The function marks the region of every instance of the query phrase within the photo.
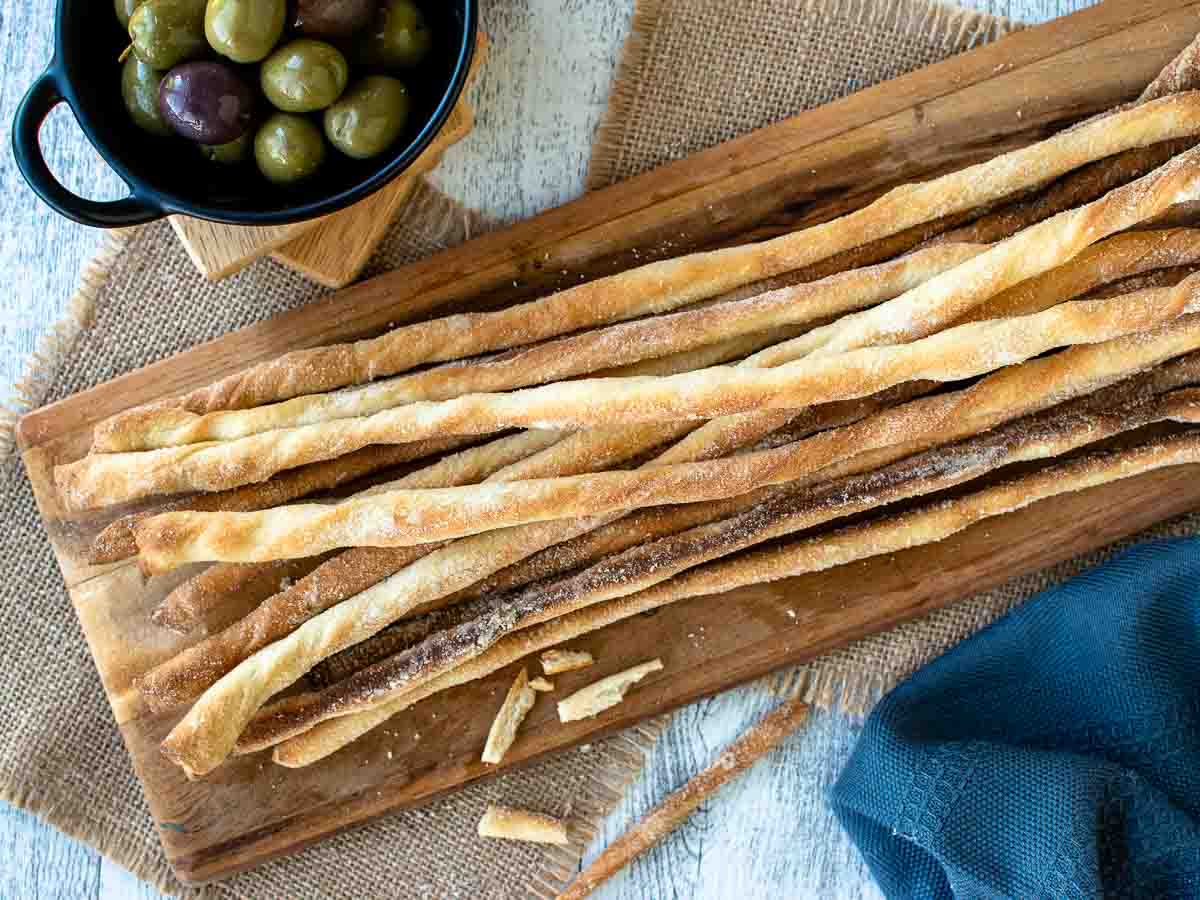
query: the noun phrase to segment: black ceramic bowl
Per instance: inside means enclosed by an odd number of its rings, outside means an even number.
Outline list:
[[[445,122],[463,86],[475,48],[477,0],[434,0],[420,4],[435,35],[435,48],[419,71],[402,75],[414,99],[407,131],[390,151],[370,161],[353,161],[330,148],[322,170],[308,182],[287,189],[270,184],[251,165],[226,168],[208,163],[186,139],[153,137],[137,128],[130,120],[121,99],[119,56],[129,41],[115,17],[112,0],[58,0],[54,59],[25,96],[17,112],[13,130],[14,153],[21,172],[34,191],[57,212],[89,226],[114,227],[137,224],[175,213],[239,225],[258,225],[290,223],[334,212],[376,191],[405,170],[422,152]],[[40,127],[47,114],[60,102],[67,102],[85,135],[129,187],[130,196],[103,203],[78,197],[60,184],[48,169],[37,141]]]

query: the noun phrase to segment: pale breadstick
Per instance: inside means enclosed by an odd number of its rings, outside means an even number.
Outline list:
[[[536,701],[536,691],[531,687],[526,668],[521,668],[518,673],[497,714],[490,729],[481,758],[482,762],[497,765],[502,761],[503,757],[515,740],[517,731]]]
[[[136,533],[144,563],[154,572],[199,559],[250,561],[311,555],[341,546],[402,546],[460,537],[486,530],[548,519],[600,515],[628,508],[725,498],[799,477],[795,452],[787,447],[714,461],[474,487],[394,492],[331,506],[300,505],[250,513],[167,513],[139,524]],[[919,378],[951,380],[986,372],[1071,343],[1095,343],[1152,328],[1184,312],[1200,310],[1200,277],[1194,276],[1176,287],[1103,300],[1070,302],[1031,316],[963,325],[908,345],[848,352],[832,358],[830,383],[852,372],[866,380],[889,373],[879,387]],[[890,360],[937,360],[936,364],[900,369],[900,376],[890,375]],[[796,363],[769,371],[786,371]],[[803,387],[786,395],[794,399]]]
[[[434,463],[397,479],[357,493],[355,498],[367,498],[391,490],[427,488],[474,483],[556,443],[563,437],[557,432],[532,430],[499,439],[449,455]],[[151,617],[158,625],[180,631],[189,630],[204,617],[206,610],[241,590],[249,581],[272,577],[272,569],[239,564],[213,566],[183,583],[167,595]],[[294,577],[298,572],[281,572],[275,578]],[[297,574],[306,575],[315,567],[315,563]]]
[[[582,900],[633,860],[667,837],[701,805],[727,783],[750,767],[787,738],[808,718],[809,706],[797,698],[782,703],[742,734],[709,765],[642,818],[631,828],[611,843],[601,854],[582,870],[556,900]]]
[[[863,272],[846,273],[822,281],[770,291],[745,299],[618,324],[481,360],[469,360],[331,393],[301,396],[281,403],[237,411],[219,411],[198,415],[182,410],[161,414],[154,432],[137,441],[99,443],[103,434],[97,433],[96,448],[105,452],[151,449],[213,440],[227,441],[271,430],[363,416],[420,400],[444,400],[475,393],[494,392],[560,380],[605,368],[686,351],[726,339],[829,318],[900,294],[984,251],[984,245],[944,243]],[[862,281],[869,276],[875,283],[871,291],[863,291]]]
[[[181,498],[155,510],[130,514],[114,520],[93,541],[88,560],[93,565],[115,562],[137,554],[132,527],[139,521],[163,509],[229,510],[241,511],[279,505],[315,493],[332,489],[383,470],[475,442],[478,438],[466,436],[443,438],[409,444],[370,446],[341,457],[281,472],[267,481],[215,493]]]
[[[350,714],[400,693],[416,689],[480,653],[504,635],[586,606],[644,589],[689,568],[774,538],[894,502],[947,489],[1010,464],[1049,458],[1160,420],[1200,421],[1200,390],[1185,390],[1111,411],[1054,409],[1032,420],[1021,420],[958,445],[945,446],[876,471],[813,488],[791,488],[767,497],[742,514],[638,547],[571,576],[529,589],[476,620],[465,623],[359,672],[281,713],[277,705],[263,709],[239,740],[239,752],[252,752],[295,734],[325,719]]]
[[[485,433],[509,427],[577,427],[718,416],[764,407],[777,408],[863,395],[907,379],[928,377],[921,365],[910,366],[890,380],[875,372],[861,381],[847,377],[851,353],[819,372],[827,381],[819,390],[800,361],[788,371],[723,371],[721,367],[662,378],[584,380],[519,390],[509,394],[468,396],[438,403],[417,403],[359,418],[276,431],[213,445],[202,444],[137,453],[92,456],[54,470],[60,493],[70,508],[89,508],[171,490],[211,489],[263,478],[282,468],[346,453],[366,443],[394,442],[447,433]],[[882,342],[899,332],[929,333],[923,318],[952,321],[1007,287],[1052,268],[1108,234],[1122,230],[1169,204],[1200,195],[1200,148],[1181,155],[1163,167],[1089,205],[1056,215],[912,290],[893,303],[914,317],[897,321],[872,310],[849,317],[820,346],[829,354],[856,345],[873,334]],[[843,383],[840,390],[828,390],[834,381]]]
[[[356,549],[330,560],[307,578],[265,602],[246,619],[184,651],[144,675],[137,685],[150,708],[160,712],[195,699],[222,676],[263,646],[286,635],[309,618],[374,585],[427,552],[419,548],[392,550]],[[549,476],[586,471],[601,458],[616,462],[654,446],[661,438],[652,436],[645,445],[616,446],[609,435],[589,433],[567,436],[541,454],[534,454],[536,471]],[[684,371],[697,362],[724,361],[756,346],[761,337],[734,339],[694,353],[685,353],[638,365],[658,375]],[[497,478],[515,477],[530,470],[522,460],[517,460],[489,476]],[[452,460],[438,464],[437,471],[463,477],[466,469]],[[414,610],[414,614],[439,607],[441,598],[433,596]],[[476,461],[502,461],[492,450],[469,457]],[[411,478],[429,479],[418,470]],[[473,478],[485,473],[475,468]]]
[[[591,654],[585,651],[574,651],[555,648],[542,653],[540,660],[544,674],[549,675],[559,674],[589,667],[595,663]]]
[[[648,675],[663,669],[663,662],[657,658],[616,673],[584,687],[558,702],[557,709],[560,721],[564,723],[593,717],[622,702],[629,689]]]
[[[175,400],[127,412],[97,427],[100,431],[116,434],[154,432],[157,415],[176,407],[201,414],[216,409],[245,408],[309,393],[316,393],[400,372],[428,362],[456,359],[530,343],[593,325],[674,309],[782,272],[791,271],[859,245],[956,212],[973,209],[1047,181],[1086,164],[1131,149],[1200,132],[1200,98],[1189,92],[1155,100],[931,181],[897,187],[860,211],[768,241],[691,255],[652,264],[571,288],[541,300],[492,313],[459,315],[403,327],[372,340],[293,352]]]
[[[410,706],[429,696],[489,675],[523,657],[622,620],[687,598],[722,593],[742,586],[824,570],[868,557],[895,552],[942,540],[982,520],[1024,508],[1043,499],[1131,477],[1160,468],[1200,462],[1200,439],[1190,435],[1116,453],[1100,453],[1064,463],[951,500],[812,538],[798,540],[780,547],[712,562],[639,593],[580,610],[504,637],[481,655],[418,688],[361,712],[327,720],[275,747],[273,760],[288,767],[303,767],[324,758]]]
[[[478,834],[482,837],[550,844],[567,845],[569,841],[565,825],[562,821],[548,815],[489,804],[477,827]]]

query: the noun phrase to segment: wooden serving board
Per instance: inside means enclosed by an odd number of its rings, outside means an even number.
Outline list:
[[[142,583],[133,564],[88,567],[81,551],[103,521],[66,517],[52,494],[51,468],[86,453],[93,422],[133,405],[180,393],[284,351],[372,335],[393,324],[460,309],[494,308],[645,261],[647,255],[672,255],[818,221],[866,203],[889,185],[978,161],[1132,97],[1195,35],[1200,24],[1200,0],[1115,1],[1003,40],[667,166],[289,313],[234,333],[29,414],[19,424],[18,438],[50,538],[160,833],[165,853],[183,880],[204,880],[229,874],[390,809],[422,802],[494,771],[477,762],[486,731],[513,673],[506,671],[424,702],[333,757],[307,769],[286,771],[260,756],[236,759],[204,780],[190,783],[158,754],[157,744],[177,717],[146,715],[131,687],[134,676],[181,648],[182,639],[151,626],[148,612],[187,571]],[[624,703],[595,719],[560,726],[549,703],[538,703],[505,765],[520,765],[829,649],[1200,506],[1200,471],[1193,467],[1158,472],[1050,501],[966,531],[950,541],[809,576],[671,606],[576,641],[598,658],[597,667],[557,679],[560,692],[657,655],[666,670],[642,683]]]

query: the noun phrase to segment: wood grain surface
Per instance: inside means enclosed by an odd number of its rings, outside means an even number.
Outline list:
[[[92,422],[122,408],[206,383],[237,367],[288,349],[375,334],[389,322],[452,309],[502,306],[569,283],[636,264],[632,249],[664,255],[741,240],[764,226],[815,222],[865,202],[892,184],[988,157],[1131,97],[1191,38],[1200,0],[1160,0],[1136,7],[1115,3],[972,52],[673,164],[267,322],[238,332],[31,413],[19,423],[18,439],[51,540],[154,817],[162,824],[165,853],[183,879],[219,877],[396,806],[414,804],[488,774],[476,758],[490,722],[491,698],[505,690],[513,674],[506,671],[425,702],[320,765],[298,770],[261,769],[258,756],[235,760],[200,782],[189,782],[158,752],[158,742],[179,716],[149,716],[130,687],[136,676],[178,649],[179,638],[150,626],[147,614],[180,576],[141,583],[133,564],[88,567],[80,552],[105,516],[67,518],[58,506],[48,479],[51,468],[87,452]],[[504,765],[519,765],[817,654],[1019,575],[1109,542],[1200,503],[1196,471],[1179,468],[1056,499],[934,545],[832,571],[682,604],[606,629],[579,643],[601,662],[588,679],[661,654],[667,670],[644,681],[625,703],[596,718],[563,726],[535,710]],[[578,687],[568,675],[561,688]]]
[[[471,98],[482,110],[480,126],[436,173],[436,181],[454,197],[499,219],[513,220],[578,195],[581,189],[593,131],[629,15],[630,0],[580,4],[564,0],[521,0],[483,8],[485,23],[507,35],[490,77],[473,88]],[[598,895],[609,900],[654,897],[697,898],[803,896],[854,898],[879,896],[861,860],[829,813],[823,797],[853,746],[858,725],[843,715],[816,712],[807,728],[697,814],[669,840],[609,884]],[[13,240],[0,241],[0,258],[11,288],[0,294],[0,390],[10,391],[40,337],[61,315],[81,264],[92,254],[99,234],[56,217],[28,195],[7,154],[0,157],[0,213]],[[99,855],[16,809],[0,806],[0,897],[148,898],[160,895]],[[757,683],[694,703],[675,713],[643,772],[594,844],[593,854],[713,756],[775,700]],[[50,15],[32,0],[0,0],[0,44],[6,56],[6,89],[0,92],[0,119],[9,122],[22,86],[30,82],[49,57]],[[88,197],[119,197],[119,182],[100,161],[61,108],[43,131],[43,143],[53,170]],[[968,5],[1029,22],[1043,21],[1088,5],[1091,0],[975,0]]]

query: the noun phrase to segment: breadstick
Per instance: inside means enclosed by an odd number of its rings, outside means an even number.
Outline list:
[[[455,538],[488,530],[548,519],[600,515],[628,508],[724,498],[800,477],[796,452],[787,447],[720,460],[554,479],[542,479],[491,486],[393,492],[331,506],[302,505],[245,513],[167,513],[139,524],[136,534],[145,563],[155,572],[196,560],[253,561],[311,555],[341,546],[404,546]],[[844,353],[834,358],[832,381],[852,371],[866,377],[878,377],[889,369],[888,359],[937,359],[937,365],[901,369],[901,374],[873,385],[880,388],[916,378],[959,379],[1025,359],[1066,344],[1100,342],[1120,335],[1145,331],[1183,312],[1200,310],[1200,277],[1193,277],[1174,288],[1097,301],[1074,301],[1031,316],[963,325],[909,345]],[[786,396],[795,399],[803,390],[794,388]]]
[[[556,900],[582,900],[632,861],[668,836],[702,804],[727,783],[739,775],[784,741],[808,718],[809,706],[796,697],[781,704],[741,735],[710,764],[613,842],[594,860],[582,870]]]
[[[888,379],[874,371],[860,383],[848,377],[851,353],[817,371],[826,378],[805,384],[806,368],[798,361],[790,371],[721,371],[721,367],[662,378],[586,380],[529,388],[502,395],[481,394],[437,403],[420,402],[360,418],[275,431],[214,445],[201,444],[136,453],[92,456],[54,470],[59,489],[69,508],[81,509],[173,490],[213,489],[267,477],[279,469],[346,453],[366,443],[394,442],[447,433],[485,433],[509,427],[582,427],[672,419],[707,418],[763,407],[778,408],[864,395],[905,380],[929,376],[920,365],[910,365]],[[894,301],[917,318],[898,323],[872,310],[846,318],[821,346],[828,353],[839,351],[873,333],[883,340],[904,329],[923,331],[923,317],[953,320],[1001,290],[1055,266],[1106,235],[1127,228],[1159,208],[1200,193],[1200,152],[1199,148],[1183,154],[1149,176],[1118,189],[1093,204],[1055,216],[928,281]],[[840,390],[828,390],[835,381],[843,383]]]
[[[894,552],[942,540],[982,520],[1012,512],[1047,498],[1131,477],[1160,468],[1200,462],[1200,440],[1190,435],[1115,453],[1101,453],[1058,464],[1032,474],[896,516],[884,516],[870,523],[703,565],[645,591],[580,610],[502,638],[481,655],[414,690],[360,712],[327,720],[275,747],[273,760],[288,767],[303,767],[326,757],[401,711],[429,696],[489,675],[523,657],[622,620],[687,598],[722,593],[747,585],[820,571],[869,557]]]
[[[177,655],[144,675],[138,685],[150,709],[163,711],[193,700],[225,674],[266,644],[285,636],[309,618],[370,587],[403,568],[426,551],[353,549],[330,561],[307,578],[270,599],[245,620]],[[615,446],[608,435],[590,432],[567,436],[534,457],[536,470],[548,476],[586,471],[602,459],[615,462],[654,446],[660,438],[651,436],[645,446]],[[496,454],[493,442],[469,457],[477,464],[473,469],[452,457],[438,463],[436,467],[411,474],[409,484],[432,484],[431,472],[449,478],[470,476],[474,481],[486,473],[478,462],[509,463],[488,478],[517,477],[530,470],[525,461]],[[684,353],[638,365],[659,375],[685,370],[697,362],[724,361],[758,345],[760,337],[733,339],[693,353]],[[441,606],[439,597],[433,597],[412,612],[424,612]]]
[[[1163,268],[1190,265],[1200,261],[1200,229],[1179,228],[1153,231],[1136,231],[1115,235],[1084,250],[1068,262],[1006,290],[957,320],[957,324],[1036,313],[1071,298],[1087,295],[1101,286]]]
[[[305,705],[280,716],[273,706],[263,710],[239,740],[239,752],[251,752],[295,734],[322,720],[356,712],[389,696],[415,689],[480,653],[504,635],[565,614],[582,607],[644,589],[689,568],[768,540],[887,504],[944,490],[1011,464],[1049,458],[1161,420],[1200,422],[1200,390],[1183,390],[1114,410],[1054,409],[1031,420],[1021,420],[960,444],[938,448],[876,471],[811,488],[792,488],[768,497],[750,509],[727,520],[700,526],[608,559],[580,573],[526,590],[489,614],[429,638],[421,644],[363,670],[340,683],[311,696]]]
[[[1171,158],[1195,145],[1195,137],[1136,148],[1090,164],[1066,175],[1032,198],[1022,198],[960,227],[944,230],[928,243],[955,242],[994,243],[1009,237],[1030,225],[1063,211],[1090,202],[1117,187],[1142,176],[1163,164]]]
[[[182,410],[161,414],[154,432],[135,442],[101,444],[97,433],[97,447],[106,452],[151,449],[213,440],[227,441],[275,429],[359,417],[421,400],[447,400],[467,394],[499,391],[556,381],[608,367],[686,351],[726,339],[836,316],[898,295],[982,252],[985,246],[944,243],[863,272],[846,273],[822,281],[769,291],[749,298],[614,325],[481,360],[469,360],[331,393],[301,396],[278,404],[237,411],[219,411],[198,415]],[[863,290],[862,283],[868,276],[874,283],[871,290]]]
[[[426,488],[472,483],[557,443],[563,436],[557,432],[531,430],[492,441],[445,457],[433,464],[410,473],[398,479],[357,493],[355,497],[366,498],[391,490]],[[296,572],[273,573],[273,568],[235,564],[213,566],[174,589],[159,605],[152,617],[156,624],[179,631],[187,631],[203,618],[207,610],[240,591],[251,581],[274,578],[277,583],[284,577],[292,577]],[[317,566],[315,562],[298,574],[306,575]]]
[[[171,401],[124,413],[97,427],[104,433],[153,432],[157,415],[176,408],[200,414],[218,409],[246,408],[309,393],[317,393],[401,372],[425,363],[451,360],[527,344],[591,326],[671,310],[773,275],[799,268],[843,251],[955,212],[973,209],[1047,181],[1086,164],[1131,149],[1197,133],[1200,128],[1200,99],[1189,92],[1160,98],[931,181],[896,188],[860,211],[768,241],[665,260],[574,287],[543,299],[492,313],[458,315],[402,327],[370,340],[293,352]]]
[[[1158,99],[1165,96],[1195,89],[1200,86],[1200,37],[1197,37],[1175,57],[1143,91],[1137,102],[1142,103]]]
[[[456,448],[477,441],[476,437],[448,437],[407,444],[371,446],[337,458],[281,472],[269,480],[216,493],[180,498],[154,510],[130,514],[114,520],[94,539],[88,558],[89,563],[97,565],[119,561],[137,554],[132,530],[136,523],[164,509],[179,509],[244,511],[279,505],[311,494],[333,489],[382,470]]]
[[[1200,264],[1191,264],[1158,269],[1138,275],[1123,278],[1090,291],[1085,295],[1085,299],[1101,299],[1148,288],[1167,287],[1174,286],[1184,279],[1200,270]]]
[[[221,564],[212,566],[173,589],[151,615],[152,621],[160,627],[182,633],[189,632],[201,626],[209,633],[221,630],[249,613],[259,602],[285,588],[292,580],[303,577],[319,565],[325,557],[254,564]],[[240,615],[230,615],[226,611],[231,605],[242,610]],[[257,598],[247,607],[248,598]]]

